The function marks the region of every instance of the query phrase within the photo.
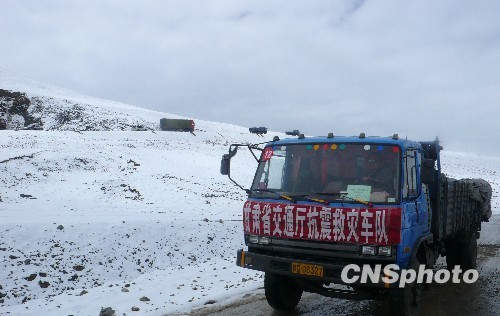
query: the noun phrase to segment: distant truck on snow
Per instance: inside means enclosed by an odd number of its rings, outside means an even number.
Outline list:
[[[267,134],[267,128],[265,127],[250,127],[249,130],[250,133],[261,135],[263,134]]]
[[[285,134],[287,135],[294,136],[298,136],[300,135],[300,131],[298,130],[294,130],[292,131],[286,131]]]
[[[482,221],[487,221],[491,215],[492,186],[483,179],[452,179],[441,172],[441,148],[439,141],[419,142],[399,138],[396,134],[391,137],[367,137],[362,133],[357,137],[334,137],[332,133],[325,137],[280,139],[276,137],[262,148],[255,145],[232,144],[221,162],[221,173],[229,176],[230,180],[243,189],[231,176],[230,161],[240,147],[250,150],[258,163],[252,186],[245,190],[248,196],[242,211],[244,237],[247,248],[238,250],[236,264],[242,267],[265,272],[264,287],[267,301],[275,310],[290,311],[298,304],[304,291],[335,298],[360,300],[367,299],[388,300],[391,315],[417,315],[424,288],[422,283],[411,281],[401,284],[388,281],[382,273],[364,280],[359,278],[359,270],[349,270],[344,276],[344,270],[353,266],[362,267],[396,268],[415,272],[421,265],[431,270],[439,256],[445,256],[448,273],[458,267],[464,271],[476,268],[477,244]],[[353,288],[343,290],[332,288],[328,284],[343,284]],[[260,159],[256,152],[261,150]]]
[[[194,132],[195,124],[193,120],[183,119],[171,119],[163,118],[161,119],[160,120],[160,129],[163,131],[175,131],[190,132]]]

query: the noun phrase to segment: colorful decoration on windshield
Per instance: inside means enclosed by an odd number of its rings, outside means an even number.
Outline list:
[[[316,145],[313,146],[314,150],[318,150],[320,147],[320,146],[316,144]]]
[[[341,144],[339,147],[340,150],[344,150],[346,147],[346,145],[345,144]]]
[[[364,148],[365,151],[369,151],[371,147],[370,145],[365,145]]]
[[[330,148],[333,150],[336,150],[338,147],[338,145],[336,144],[332,144]]]
[[[311,145],[306,145],[306,149],[308,150],[312,150],[313,146]]]
[[[378,151],[383,151],[384,150],[384,146],[380,145],[378,145],[377,148]]]
[[[399,147],[395,146],[393,146],[392,149],[393,152],[396,153],[400,151]]]

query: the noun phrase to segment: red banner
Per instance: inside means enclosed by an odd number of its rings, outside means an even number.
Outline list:
[[[248,201],[244,204],[243,215],[244,232],[251,234],[287,238],[346,243],[389,245],[399,244],[401,237],[401,227],[402,221],[401,208],[393,207],[347,208],[343,207],[337,208],[322,206],[303,205],[278,203],[264,203]]]

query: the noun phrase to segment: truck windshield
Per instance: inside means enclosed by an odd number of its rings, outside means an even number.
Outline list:
[[[251,188],[251,197],[275,199],[278,193],[286,196],[315,197],[332,201],[357,201],[375,203],[398,203],[400,196],[400,164],[401,158],[400,147],[393,145],[316,143],[318,144],[295,144],[279,146],[269,146],[264,149],[258,169]]]

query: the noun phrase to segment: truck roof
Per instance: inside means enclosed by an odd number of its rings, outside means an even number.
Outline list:
[[[362,138],[358,136],[336,136],[331,138],[324,136],[315,136],[317,137],[293,138],[288,138],[276,141],[269,142],[266,146],[286,145],[295,144],[329,143],[363,144],[379,144],[394,145],[398,146],[402,148],[421,148],[421,144],[419,142],[403,139],[396,139],[391,136],[389,137],[369,136]]]

